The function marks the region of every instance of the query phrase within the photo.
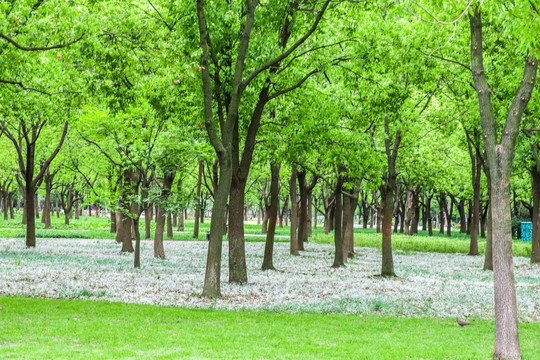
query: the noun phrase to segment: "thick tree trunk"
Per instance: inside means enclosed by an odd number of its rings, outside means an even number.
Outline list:
[[[165,223],[167,219],[167,212],[164,206],[169,198],[176,173],[177,172],[165,172],[163,178],[163,182],[161,190],[160,202],[162,205],[160,206],[156,204],[156,225],[154,237],[154,257],[163,259],[165,258],[163,238],[165,227]],[[149,214],[150,219],[152,214]],[[172,227],[171,229],[170,229],[172,234]],[[148,207],[148,209],[152,207]]]
[[[269,225],[265,245],[264,256],[262,266],[262,270],[275,270],[273,263],[273,253],[274,241],[277,218],[279,207],[279,179],[280,165],[272,163],[271,166],[271,174],[270,197],[270,206],[268,211],[269,215]]]
[[[391,240],[392,234],[392,222],[394,206],[393,191],[393,187],[391,183],[387,183],[381,187],[381,201],[383,205],[382,232],[382,262],[381,275],[385,277],[390,276],[395,276],[393,261]]]
[[[344,195],[343,198],[343,259],[345,263],[350,256],[351,259],[354,255],[354,211],[356,207],[357,200],[355,200],[353,192],[348,195]]]
[[[292,168],[290,182],[290,189],[291,211],[291,215],[290,238],[290,253],[293,255],[299,255],[299,250],[297,234],[296,230],[298,226],[298,218],[297,187],[296,183],[297,175],[297,167],[293,163]]]
[[[165,224],[167,215],[166,211],[164,209],[162,210],[161,206],[156,206],[156,224],[154,236],[154,258],[165,258],[164,248],[163,241],[165,228]]]
[[[133,224],[133,228],[135,233],[135,239],[136,245],[135,243],[134,263],[134,268],[140,268],[140,243],[141,239],[140,235],[139,228],[140,215],[138,215],[132,220]]]
[[[147,240],[151,238],[151,216],[152,218],[151,210],[151,206],[147,206],[144,212],[145,212],[145,239]]]
[[[79,213],[80,215],[79,208],[80,210],[79,200],[76,200],[74,206],[75,216],[75,220],[79,220]]]
[[[26,247],[36,247],[35,228],[35,215],[34,196],[35,188],[33,187],[32,174],[29,178],[25,179],[26,183],[25,190],[25,195],[26,203],[25,201],[26,217]]]
[[[131,217],[127,214],[125,209],[121,209],[119,213],[119,220],[116,225],[117,225],[116,241],[122,244],[121,252],[133,252],[134,250],[132,240],[132,221]]]
[[[219,180],[215,194],[210,227],[210,239],[208,247],[208,252],[203,291],[202,295],[206,297],[217,297],[221,296],[221,269],[222,243],[225,230],[223,225],[226,221],[227,205],[230,192],[232,177],[232,166],[230,149],[227,153],[221,154],[222,158],[220,161],[219,172]]]
[[[184,213],[185,212],[181,211],[180,212],[178,215],[178,226],[177,231],[184,231],[185,226],[184,225]]]
[[[229,282],[242,284],[248,281],[245,251],[245,245],[243,213],[245,205],[245,197],[244,197],[246,182],[233,175],[230,192],[229,209],[229,229],[228,233],[229,247]]]
[[[493,241],[493,260],[495,304],[495,337],[493,359],[521,359],[518,329],[517,306],[514,278],[512,248],[510,189],[510,179],[515,150],[516,139],[520,129],[521,117],[531,97],[535,82],[538,64],[536,58],[527,56],[521,83],[516,95],[509,107],[504,127],[501,132],[500,142],[498,136],[498,122],[494,115],[491,100],[491,89],[487,81],[483,63],[483,46],[481,13],[477,4],[473,9],[473,15],[469,14],[471,33],[471,67],[474,83],[478,97],[485,152],[485,157],[490,175],[491,217],[497,221],[491,221]]]

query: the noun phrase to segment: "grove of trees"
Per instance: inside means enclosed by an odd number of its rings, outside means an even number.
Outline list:
[[[540,128],[536,114],[540,107],[536,84],[540,22],[536,1],[411,1],[283,0],[207,1],[158,0],[63,2],[48,0],[13,0],[0,3],[0,200],[4,219],[13,218],[14,207],[23,205],[27,247],[36,247],[36,217],[50,228],[51,217],[61,209],[67,222],[82,210],[107,213],[122,252],[134,252],[134,267],[140,267],[140,239],[154,239],[154,257],[165,258],[168,250],[163,236],[172,237],[173,223],[181,231],[186,215],[203,222],[206,214],[211,219],[203,297],[221,297],[221,260],[224,235],[228,236],[229,283],[249,284],[245,255],[244,220],[258,215],[267,238],[262,270],[276,270],[272,257],[275,227],[291,222],[290,256],[302,255],[314,225],[334,233],[334,267],[343,267],[354,254],[354,222],[381,232],[381,277],[399,276],[393,263],[392,234],[399,231],[412,236],[420,230],[470,234],[470,256],[480,255],[478,238],[487,237],[483,270],[493,271],[495,294],[495,359],[521,359],[513,268],[512,240],[521,221],[532,221],[531,263],[540,263]],[[151,235],[151,222],[155,219],[155,233]],[[197,224],[193,236],[200,236]]]

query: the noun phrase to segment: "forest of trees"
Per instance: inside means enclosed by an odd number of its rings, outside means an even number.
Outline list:
[[[540,22],[536,1],[356,1],[328,0],[246,1],[161,0],[66,2],[34,0],[13,0],[0,3],[0,196],[4,220],[13,215],[13,207],[24,205],[27,247],[36,247],[35,221],[50,225],[50,217],[63,211],[67,223],[84,209],[90,215],[107,214],[122,252],[134,252],[134,267],[140,267],[140,239],[154,239],[154,257],[165,258],[167,249],[162,240],[173,225],[181,229],[186,215],[198,222],[212,217],[203,297],[220,297],[222,242],[226,232],[229,243],[229,282],[248,283],[245,255],[244,220],[258,215],[267,236],[263,269],[273,269],[272,250],[275,228],[291,221],[290,253],[297,256],[305,247],[313,226],[324,226],[326,232],[334,231],[335,257],[332,267],[342,267],[353,254],[353,226],[356,221],[382,234],[381,276],[395,276],[391,233],[399,231],[412,236],[419,230],[470,234],[470,256],[479,256],[478,237],[487,237],[484,270],[494,270],[496,321],[494,358],[520,359],[512,253],[512,242],[521,221],[532,221],[532,263],[540,263],[540,126],[537,115],[540,99],[535,89]],[[150,220],[156,218],[155,234],[150,233]],[[144,234],[138,233],[141,220],[146,225]]]

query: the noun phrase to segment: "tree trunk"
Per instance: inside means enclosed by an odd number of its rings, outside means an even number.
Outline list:
[[[167,219],[167,213],[165,205],[170,196],[172,187],[176,173],[175,170],[171,172],[165,172],[163,178],[163,182],[161,190],[160,202],[161,206],[156,204],[156,227],[154,237],[154,257],[163,259],[165,258],[163,238],[165,227],[165,223]],[[167,229],[167,232],[172,231],[172,227]],[[169,237],[173,237],[168,234],[167,235]],[[150,213],[148,217],[151,217]]]
[[[520,131],[521,117],[531,97],[536,78],[537,66],[537,60],[533,57],[527,56],[521,84],[512,102],[509,107],[505,124],[500,136],[500,143],[498,136],[498,122],[494,115],[491,100],[491,90],[486,78],[483,62],[483,46],[481,13],[477,4],[473,9],[473,15],[469,14],[471,33],[471,67],[474,83],[478,97],[484,144],[485,156],[490,175],[491,195],[491,216],[497,221],[492,221],[494,282],[495,304],[495,339],[493,359],[521,359],[518,329],[517,306],[514,278],[512,247],[510,188],[510,179],[515,150],[517,136]]]
[[[116,225],[117,225],[116,241],[122,244],[121,252],[134,252],[133,246],[132,239],[132,220],[128,214],[127,214],[125,209],[121,209],[119,213],[119,220]]]
[[[168,212],[166,220],[167,224],[167,234],[166,234],[168,239],[172,239],[174,235],[173,230],[172,220],[172,216],[170,212],[169,214]]]
[[[299,250],[297,234],[296,230],[298,226],[298,218],[297,187],[296,183],[297,175],[297,167],[293,163],[292,168],[290,182],[290,189],[291,211],[291,215],[290,238],[290,253],[293,255],[299,255]]]
[[[163,240],[164,236],[165,225],[167,214],[165,210],[160,206],[156,206],[156,224],[154,236],[154,258],[160,258],[165,259]]]
[[[467,225],[467,235],[471,236],[472,224],[472,219],[473,207],[474,201],[469,200],[468,203]],[[473,193],[473,197],[474,199],[474,195]]]
[[[531,180],[532,190],[533,204],[532,227],[532,244],[531,263],[540,263],[540,172],[537,165],[534,165],[531,170]]]
[[[457,207],[460,219],[460,229],[459,233],[462,234],[466,234],[467,232],[467,219],[465,211],[465,200],[463,199],[459,199],[461,200],[457,203]]]
[[[393,264],[392,247],[391,243],[393,210],[394,210],[393,187],[391,183],[387,183],[381,187],[381,201],[383,205],[382,232],[382,262],[381,275],[385,277],[390,276],[395,276]]]
[[[431,214],[431,203],[433,196],[434,195],[428,195],[426,201],[426,209],[425,209],[428,225],[428,234],[429,236],[433,236],[433,220]]]
[[[343,195],[343,253],[344,254],[343,258],[346,263],[348,258],[352,258],[354,255],[354,214],[358,201],[354,193],[347,193],[350,195]]]
[[[245,252],[245,243],[243,213],[245,205],[245,190],[246,182],[238,177],[233,175],[230,192],[229,209],[229,229],[228,233],[229,247],[229,282],[242,284],[247,283],[248,279]]]
[[[270,197],[270,206],[268,211],[269,215],[269,225],[265,245],[264,256],[262,266],[262,270],[275,270],[273,263],[273,253],[274,241],[277,218],[279,207],[279,174],[281,165],[272,163],[271,166],[271,174]]]
[[[475,167],[475,171],[473,174],[473,203],[471,227],[470,250],[468,255],[474,256],[479,255],[478,242],[478,237],[480,217],[480,191],[482,167],[481,160],[478,153],[475,157],[476,161]]]
[[[25,179],[26,183],[25,190],[25,195],[26,203],[25,201],[26,217],[26,247],[36,247],[35,228],[35,217],[34,194],[35,190],[32,179],[33,173],[30,177]]]
[[[377,205],[376,222],[376,233],[381,233],[382,231],[383,210],[383,202],[381,197],[381,202]],[[390,232],[391,230],[391,218],[390,220]],[[381,196],[382,198],[382,193]]]
[[[79,204],[79,200],[76,200],[74,205],[75,215],[75,220],[79,220],[79,216],[80,214],[79,210],[80,206]]]
[[[135,233],[135,238],[136,246],[135,244],[134,263],[134,268],[140,268],[140,243],[141,239],[140,235],[139,228],[140,215],[138,215],[132,220],[133,224],[133,228]]]
[[[303,168],[297,172],[299,196],[300,196],[299,216],[298,229],[298,247],[300,251],[304,251],[304,242],[307,241],[307,198],[308,192],[306,180],[306,172]]]
[[[178,215],[178,226],[177,231],[184,231],[184,213],[185,212],[181,211],[180,212]]]
[[[230,192],[232,177],[232,171],[231,154],[229,150],[221,154],[222,158],[219,163],[219,179],[214,198],[210,228],[210,239],[208,247],[208,252],[203,291],[202,295],[206,297],[217,297],[221,296],[221,289],[220,285],[221,279],[221,268],[222,246],[223,237],[225,230],[223,225],[226,221],[227,203]]]
[[[151,238],[151,223],[152,217],[151,210],[151,206],[147,206],[145,209],[144,214],[145,212],[145,239],[148,240]]]
[[[111,220],[110,229],[110,233],[116,233],[117,231],[117,225],[116,221],[117,215],[116,217],[116,212],[115,212],[111,210],[110,213],[110,222]]]
[[[288,195],[285,199],[279,218],[279,227],[282,228],[283,228],[284,224],[284,219],[285,217],[285,222],[287,222],[288,216],[288,202],[289,198]]]
[[[405,205],[403,213],[404,213],[404,235],[413,235],[413,232],[411,228],[411,223],[415,216],[415,204],[413,200],[414,196],[414,192],[416,191],[416,188],[411,188],[413,189],[408,188],[405,195],[406,197]]]
[[[439,232],[440,234],[444,234],[445,220],[446,198],[446,194],[445,196],[442,192],[439,197],[439,223],[440,221],[439,228]]]
[[[196,199],[197,201],[196,206],[194,212],[194,223],[193,238],[198,238],[199,234],[199,218],[201,215],[201,190],[202,176],[204,168],[204,164],[202,160],[199,160],[199,169],[197,182]]]
[[[338,169],[338,179],[337,178],[334,194],[335,203],[334,224],[334,231],[335,253],[334,261],[331,268],[336,268],[340,267],[345,266],[344,262],[345,258],[344,255],[342,229],[342,201],[343,177],[339,175],[341,172],[345,170],[341,165]]]

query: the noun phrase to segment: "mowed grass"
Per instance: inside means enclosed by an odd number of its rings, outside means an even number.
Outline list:
[[[36,238],[73,238],[96,239],[114,239],[116,234],[110,232],[110,220],[108,217],[82,216],[78,219],[70,219],[70,225],[65,225],[63,213],[59,217],[51,216],[51,229],[45,229],[40,219],[36,219]],[[184,220],[184,232],[177,231],[177,227],[173,227],[173,237],[169,238],[164,234],[165,239],[186,241],[195,240],[201,241],[206,239],[206,232],[210,231],[210,219],[205,219],[205,222],[199,224],[199,233],[198,238],[193,238],[194,224],[193,220]],[[26,237],[25,226],[21,224],[21,213],[16,213],[15,219],[6,220],[0,219],[0,238],[22,238]],[[253,224],[244,224],[245,234],[257,234],[261,236],[252,236],[246,237],[246,241],[265,241],[265,235],[261,231],[261,225]],[[289,239],[279,238],[279,236],[290,236],[290,227],[284,227],[282,228],[276,227],[276,241],[287,241]],[[141,217],[139,226],[141,237],[144,238],[145,234],[145,219]],[[151,226],[150,239],[153,239],[155,230],[155,221],[151,221]],[[324,229],[315,229],[314,234],[323,233]]]
[[[392,248],[395,250],[428,252],[449,253],[457,253],[468,254],[470,245],[470,238],[462,234],[457,234],[452,237],[438,234],[431,237],[424,232],[420,232],[412,236],[408,236],[397,233],[392,233]],[[374,229],[355,229],[354,240],[354,245],[358,247],[364,247],[381,248],[381,234],[377,234]],[[531,242],[523,242],[519,240],[513,240],[513,252],[514,256],[531,257]],[[333,244],[334,240],[333,234],[323,235],[325,234],[315,234],[313,237],[313,242]],[[484,255],[486,244],[485,239],[479,239],[479,252]]]
[[[1,297],[0,302],[0,359],[120,359],[124,358],[165,359],[420,359],[490,359],[492,350],[494,323],[471,319],[476,325],[460,328],[453,319],[380,317],[376,315],[360,316],[337,314],[323,314],[251,312],[228,312],[75,300],[62,300]],[[523,359],[540,359],[538,340],[540,336],[540,323],[519,324]]]

